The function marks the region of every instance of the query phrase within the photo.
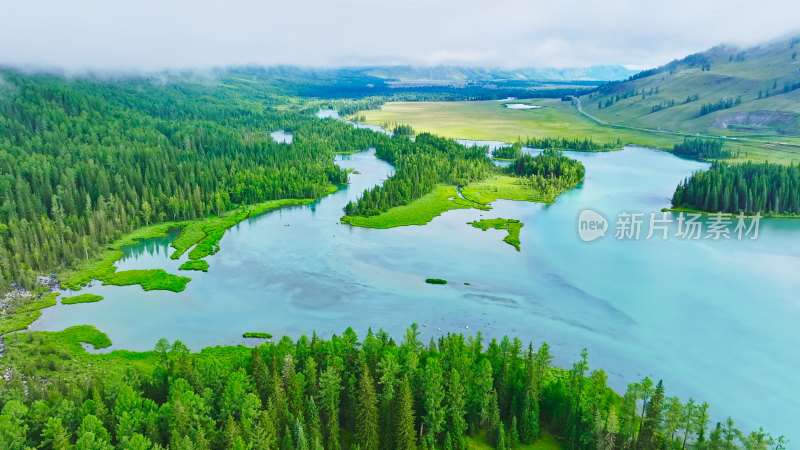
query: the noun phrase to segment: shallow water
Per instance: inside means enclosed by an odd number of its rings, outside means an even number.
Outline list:
[[[105,296],[102,302],[48,307],[32,329],[56,331],[78,324],[92,324],[109,335],[114,349],[151,350],[159,338],[180,339],[195,350],[217,344],[254,343],[241,337],[243,332],[260,331],[295,337],[315,331],[325,337],[351,326],[363,337],[368,327],[383,328],[398,338],[412,321],[420,324],[424,339],[447,332],[482,333],[490,337],[517,336],[536,345],[545,340],[553,346],[557,364],[568,368],[583,346],[589,349],[591,367],[606,369],[611,385],[622,392],[626,383],[647,376],[664,379],[668,394],[710,402],[716,420],[731,414],[744,430],[761,424],[771,431],[794,434],[800,405],[795,383],[800,366],[798,323],[800,316],[800,249],[797,245],[799,220],[762,220],[759,240],[683,241],[676,238],[633,241],[614,240],[613,226],[619,211],[654,213],[666,206],[677,182],[707,164],[685,160],[657,150],[629,147],[622,151],[605,153],[569,153],[586,164],[586,180],[550,205],[497,200],[492,211],[453,210],[425,225],[379,230],[349,227],[338,223],[345,203],[392,174],[391,166],[375,158],[372,151],[337,157],[337,164],[354,170],[350,186],[307,206],[287,207],[244,222],[225,233],[219,253],[208,257],[210,272],[181,272],[193,278],[184,292],[143,291],[137,286],[122,287],[94,285],[83,290]],[[169,260],[168,237],[128,248],[119,269],[160,267],[176,274],[181,261]],[[521,253],[503,242],[504,230],[482,231],[465,224],[471,220],[497,217],[520,219],[525,225],[520,232]],[[584,207],[601,212],[611,223],[612,230],[606,237],[587,244],[578,238],[577,217]],[[424,278],[446,278],[447,286],[427,285]]]
[[[543,106],[515,103],[506,103],[505,106],[507,109],[524,110],[538,109],[543,108]]]
[[[270,134],[274,141],[278,143],[282,143],[291,144],[293,140],[293,135],[283,130],[279,130],[270,133]]]

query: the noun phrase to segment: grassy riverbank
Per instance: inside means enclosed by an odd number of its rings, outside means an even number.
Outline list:
[[[698,214],[706,216],[712,216],[718,214],[718,212],[711,212],[685,207],[680,207],[676,208],[662,208],[661,212],[683,213],[692,214]],[[783,214],[761,213],[761,218],[778,219],[800,219],[800,214]],[[738,216],[734,214],[723,213],[723,215],[733,219],[734,219]],[[754,214],[749,214],[744,217],[749,220],[756,215]]]
[[[20,302],[19,308],[15,308],[13,313],[0,318],[0,335],[16,331],[25,329],[41,316],[41,309],[55,305],[56,301],[57,293],[46,293],[37,298],[29,299],[21,298],[13,301]]]
[[[170,232],[181,231],[172,245],[176,250],[171,257],[176,258],[194,246],[189,253],[190,260],[181,265],[180,270],[208,270],[208,263],[200,259],[219,250],[219,242],[226,230],[248,218],[253,217],[282,206],[308,204],[317,199],[282,199],[247,206],[226,212],[221,215],[187,221],[173,221],[141,227],[119,238],[105,248],[97,257],[85,260],[76,267],[62,271],[59,275],[63,289],[79,290],[93,280],[101,281],[105,285],[117,285],[122,286],[139,285],[145,290],[167,290],[175,292],[183,291],[190,278],[169,273],[161,269],[117,271],[116,263],[124,254],[121,248],[139,243],[143,240],[168,236]],[[20,298],[9,306],[6,317],[0,318],[0,334],[27,328],[34,321],[41,315],[40,309],[54,305],[57,294],[49,293],[37,298]],[[99,301],[103,297],[92,299],[85,295],[65,298],[64,304],[92,301]],[[337,186],[331,186],[326,195],[337,190]]]
[[[86,303],[90,303],[99,301],[103,299],[103,296],[88,293],[86,294],[81,294],[76,296],[68,297],[64,297],[61,299],[61,303],[67,305],[71,304]]]
[[[484,205],[488,205],[498,199],[535,202],[550,203],[555,202],[555,195],[550,194],[532,189],[525,184],[525,178],[511,176],[503,174],[497,174],[476,183],[471,184],[461,189],[463,197],[471,201]]]
[[[171,231],[180,230],[180,235],[170,244],[175,250],[171,256],[175,260],[190,249],[189,258],[196,261],[219,250],[219,242],[226,230],[248,218],[253,217],[282,206],[308,204],[317,199],[282,199],[257,204],[229,211],[221,215],[188,221],[161,223],[140,228],[120,238],[108,246],[98,258],[87,260],[76,268],[62,272],[61,277],[63,287],[76,290],[95,279],[111,285],[120,282],[131,284],[146,283],[153,289],[177,287],[181,284],[179,278],[186,278],[154,271],[126,271],[135,272],[115,277],[116,271],[115,263],[123,256],[122,247],[136,244],[145,239],[164,237]],[[192,263],[189,270],[202,270],[202,263]],[[335,192],[337,188],[333,185],[328,193]],[[148,281],[151,276],[158,279]]]
[[[154,290],[167,290],[175,292],[180,292],[184,290],[186,285],[191,279],[187,277],[170,274],[162,269],[152,269],[148,270],[131,270],[119,272],[115,272],[102,280],[104,285],[115,285],[119,286],[140,285],[145,291]]]
[[[175,250],[171,256],[172,259],[177,259],[191,248],[188,255],[190,260],[198,260],[219,251],[219,242],[226,231],[247,218],[254,217],[279,207],[295,205],[302,205],[311,203],[317,199],[281,199],[261,203],[229,211],[219,216],[212,216],[204,219],[187,222],[181,232],[180,236],[173,241],[171,245]],[[336,192],[337,186],[331,186],[326,195]]]
[[[474,208],[484,210],[491,210],[489,204],[499,199],[548,203],[552,203],[563,190],[539,190],[526,183],[527,178],[497,173],[483,180],[469,185],[461,189],[462,198],[459,197],[455,187],[450,185],[440,185],[430,193],[405,205],[394,207],[380,214],[373,216],[343,216],[340,220],[344,223],[354,226],[383,229],[411,225],[424,225],[443,213],[453,209],[465,209]]]
[[[405,205],[394,207],[383,213],[372,216],[345,216],[341,218],[342,222],[355,226],[371,228],[388,228],[411,225],[425,225],[436,217],[447,211],[455,209],[467,209],[472,208],[489,209],[459,198],[455,187],[450,185],[439,185],[430,193]]]
[[[516,219],[507,219],[497,218],[495,219],[488,219],[467,223],[484,231],[490,228],[501,230],[507,230],[508,234],[503,240],[510,245],[516,248],[517,251],[520,251],[520,238],[519,240],[520,229],[525,225]]]

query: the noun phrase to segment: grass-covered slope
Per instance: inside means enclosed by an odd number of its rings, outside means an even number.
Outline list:
[[[628,81],[603,87],[597,93],[581,97],[586,112],[606,122],[646,128],[688,132],[695,132],[733,136],[760,136],[787,137],[800,135],[800,57],[796,56],[800,48],[800,39],[787,39],[744,50],[728,46],[719,46],[637,75]],[[714,105],[726,98],[731,99],[732,107],[701,114],[702,105]]]

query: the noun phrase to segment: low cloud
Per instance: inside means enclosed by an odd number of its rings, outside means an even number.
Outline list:
[[[240,0],[225,1],[189,0],[141,0],[133,2],[114,0],[29,0],[4,4],[0,18],[0,64],[73,70],[158,70],[168,68],[201,68],[243,64],[325,66],[355,65],[373,62],[433,65],[454,64],[517,67],[576,67],[597,64],[621,64],[647,68],[721,43],[748,46],[795,31],[800,8],[795,0],[742,1],[738,0],[677,0],[670,2],[622,0],[564,2],[535,0],[459,1],[408,0],[401,3],[369,0],[312,1]]]

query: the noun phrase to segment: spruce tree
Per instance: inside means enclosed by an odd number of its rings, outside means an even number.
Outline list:
[[[416,449],[416,438],[413,397],[408,379],[404,375],[397,401],[397,421],[395,431],[395,440],[397,449],[406,450],[411,450]]]
[[[355,441],[361,450],[377,450],[379,447],[378,424],[378,403],[372,379],[369,372],[368,366],[364,365],[364,370],[358,384],[356,412],[356,426]]]
[[[497,449],[495,450],[505,450],[507,449],[506,442],[504,426],[501,423],[498,428],[498,429],[495,448]]]
[[[426,362],[425,371],[425,376],[423,380],[423,398],[425,414],[423,420],[429,433],[433,435],[434,438],[443,431],[445,416],[445,408],[443,403],[445,396],[443,385],[442,371],[437,358],[431,358]]]
[[[466,397],[465,388],[459,373],[454,367],[450,373],[448,381],[447,414],[448,416],[447,425],[449,432],[452,435],[456,448],[462,448],[458,443],[462,438],[466,431],[467,425],[465,418]]]
[[[508,443],[509,441],[509,447],[512,448],[516,447],[519,443],[518,424],[516,416],[513,416],[512,419],[510,429]]]
[[[646,407],[645,414],[639,435],[638,442],[638,448],[645,449],[649,449],[653,448],[655,432],[659,430],[662,421],[664,397],[664,390],[662,381],[659,381],[654,392],[652,397]]]

